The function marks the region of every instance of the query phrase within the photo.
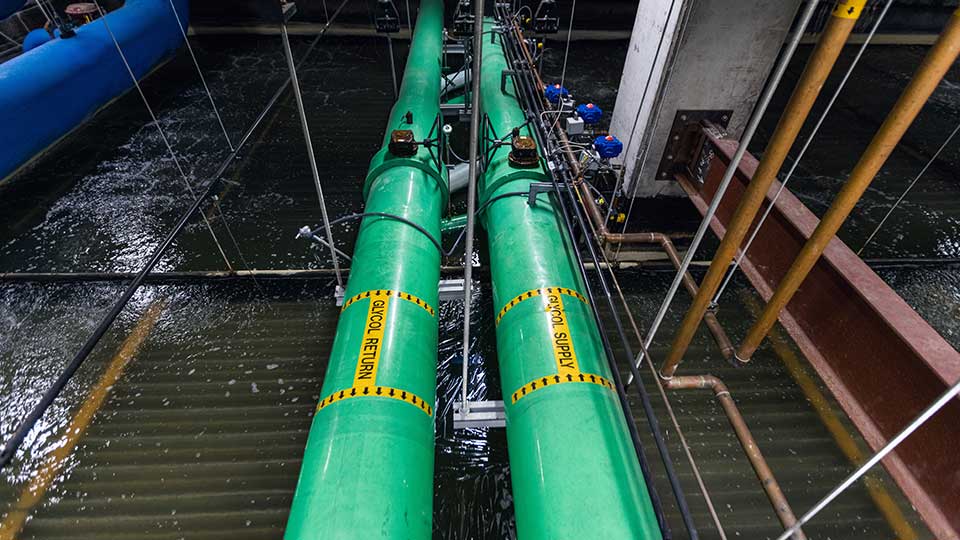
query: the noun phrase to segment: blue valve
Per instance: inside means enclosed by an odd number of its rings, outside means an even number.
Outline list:
[[[567,89],[559,84],[545,86],[544,93],[545,97],[550,103],[557,104],[559,103],[561,98],[565,98],[569,96],[569,93]]]
[[[590,125],[599,123],[601,119],[603,112],[600,107],[592,103],[578,105],[576,110],[579,117],[583,119],[584,123]]]
[[[594,146],[601,158],[613,158],[618,156],[622,153],[623,145],[621,141],[612,135],[598,136],[593,142]]]

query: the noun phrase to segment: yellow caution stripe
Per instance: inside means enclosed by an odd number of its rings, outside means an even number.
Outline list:
[[[858,19],[860,16],[866,4],[866,0],[838,0],[832,12],[832,16],[847,19]]]
[[[362,387],[353,387],[335,392],[321,400],[317,408],[317,412],[336,402],[358,397],[381,398],[392,399],[408,403],[418,408],[427,415],[432,417],[433,410],[431,404],[412,393],[404,390],[383,386],[364,386]]]
[[[508,302],[504,306],[497,315],[495,322],[498,325],[506,313],[523,301],[532,298],[547,295],[558,294],[562,294],[576,298],[585,304],[589,305],[588,300],[581,294],[577,291],[572,289],[561,287],[548,287],[530,290],[515,297]]]
[[[515,404],[521,399],[540,389],[555,385],[570,383],[584,383],[595,384],[613,390],[613,385],[610,381],[603,377],[598,375],[586,373],[576,373],[578,374],[555,375],[545,376],[527,383],[512,394],[512,403]]]
[[[436,310],[425,301],[411,294],[400,291],[388,290],[369,290],[358,294],[346,300],[342,307],[342,311],[347,309],[351,305],[361,300],[371,298],[383,298],[396,297],[410,302],[420,307],[432,316],[436,316]]]

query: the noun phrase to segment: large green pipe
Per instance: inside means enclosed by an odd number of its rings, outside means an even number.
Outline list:
[[[430,539],[432,528],[434,449],[433,405],[435,400],[438,335],[437,310],[440,254],[431,239],[407,223],[385,217],[365,217],[359,230],[349,279],[317,411],[312,424],[285,535],[285,539]],[[395,214],[416,223],[435,238],[440,238],[440,220],[446,197],[446,179],[422,145],[412,157],[394,157],[387,148],[392,130],[412,130],[417,141],[427,140],[439,114],[439,88],[443,22],[442,0],[422,1],[398,101],[391,112],[383,149],[373,158],[365,185],[366,211]]]
[[[491,202],[483,216],[488,233],[494,304],[497,314],[497,345],[506,413],[507,435],[518,537],[522,540],[569,538],[586,539],[660,539],[661,535],[617,395],[609,382],[611,377],[599,332],[583,293],[582,278],[578,272],[571,240],[563,228],[561,214],[548,193],[537,195],[535,206],[528,205],[527,197],[507,196]],[[501,34],[494,33],[494,42],[485,39],[481,75],[481,104],[498,136],[507,138],[513,129],[526,121],[512,84],[501,92],[501,74],[508,69],[501,43]],[[517,168],[508,161],[509,144],[496,149],[480,183],[480,201],[489,201],[503,193],[529,190],[530,183],[548,181],[542,167]],[[492,31],[492,21],[486,21],[486,32]],[[528,128],[520,133],[530,136]]]

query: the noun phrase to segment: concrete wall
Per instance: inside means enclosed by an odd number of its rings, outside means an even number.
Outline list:
[[[672,181],[655,179],[656,173],[677,111],[683,109],[725,109],[734,110],[727,130],[736,137],[741,133],[784,41],[800,1],[748,2],[737,0],[647,0],[640,3],[611,124],[611,132],[624,141],[625,179],[626,189],[642,197],[661,195],[682,196],[682,191]],[[668,30],[658,56],[657,47],[664,25]],[[649,90],[644,97],[644,87],[651,72],[651,63],[654,67]]]

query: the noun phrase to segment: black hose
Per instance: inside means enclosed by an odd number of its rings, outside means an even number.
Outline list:
[[[395,220],[415,228],[432,242],[440,254],[445,257],[451,257],[465,236],[465,231],[461,231],[458,237],[453,244],[448,250],[444,250],[440,241],[422,226],[404,217],[394,214],[382,212],[359,212],[345,215],[329,222],[331,227],[337,224],[367,217],[381,217]],[[485,201],[477,210],[478,215],[482,212],[492,203],[503,198],[515,196],[529,196],[530,191],[517,191],[500,194]],[[316,236],[318,231],[325,232],[325,226],[319,226],[310,230],[309,234],[301,233],[301,237]]]
[[[224,173],[290,83],[289,77],[267,103],[265,107],[238,143],[235,149],[226,157],[199,196],[154,251],[145,265],[136,275],[107,314],[100,322],[95,330],[57,378],[53,385],[43,394],[39,402],[21,422],[13,434],[0,451],[0,469],[6,466],[12,459],[25,438],[99,342],[124,308],[127,303],[193,216],[201,207],[218,185]],[[313,41],[300,62],[303,63],[329,27],[329,22]],[[344,0],[331,18],[331,20],[339,13],[348,0]]]
[[[624,348],[631,373],[638,382],[635,386],[639,395],[653,435],[685,526],[691,539],[696,540],[699,536],[676,472],[648,394],[642,384],[639,370],[633,361],[634,357],[633,351],[612,298],[609,287],[600,265],[593,242],[587,239],[586,243],[617,330],[620,339]],[[587,234],[586,219],[573,191],[569,176],[569,171],[565,170],[564,182],[567,199],[573,208],[576,219],[581,225],[582,230]],[[527,70],[516,69],[528,79],[521,83],[530,101],[529,105],[536,114],[540,110],[537,92],[532,91],[532,77]],[[561,206],[568,229],[573,234],[566,205],[561,201]],[[536,122],[536,131],[541,145],[549,135],[538,132],[545,127]],[[589,281],[579,253],[575,250],[585,281]],[[551,175],[557,195],[561,196],[560,187],[555,175]],[[603,323],[598,319],[597,323],[603,327]],[[521,67],[515,64],[515,68]],[[586,284],[589,292],[590,287]]]
[[[585,266],[579,252],[574,245],[574,252],[595,319],[598,326],[621,406],[643,475],[660,530],[665,540],[669,540],[673,536],[664,514],[660,498],[654,484],[653,479],[636,426],[610,342],[605,329],[605,325],[599,313],[593,290],[587,275]],[[575,242],[575,235],[567,207],[564,203],[555,175],[551,174],[555,192],[558,197],[565,225],[571,242]],[[538,113],[537,99],[538,93],[531,91],[532,81],[516,81],[527,99],[529,107]],[[655,420],[652,408],[644,408],[659,450],[663,439]],[[544,149],[545,136],[540,132],[541,126],[534,122],[536,129],[530,131],[538,138],[538,144]],[[505,53],[510,57],[513,67],[518,68],[515,52],[504,46]],[[691,539],[699,538],[691,519],[688,529]],[[665,463],[668,477],[675,477],[675,473],[672,469],[672,464]],[[681,494],[680,499],[685,504],[679,505],[682,512],[690,513]],[[613,314],[621,330],[621,339],[626,338],[614,309]],[[530,74],[518,69],[525,77]],[[632,365],[632,353],[627,362]],[[645,390],[641,388],[641,398],[645,394]],[[671,484],[675,491],[679,484]],[[630,344],[624,343],[628,352]],[[591,252],[593,256],[596,264],[596,254]],[[610,302],[609,290],[606,296]],[[665,454],[661,450],[661,458]]]

